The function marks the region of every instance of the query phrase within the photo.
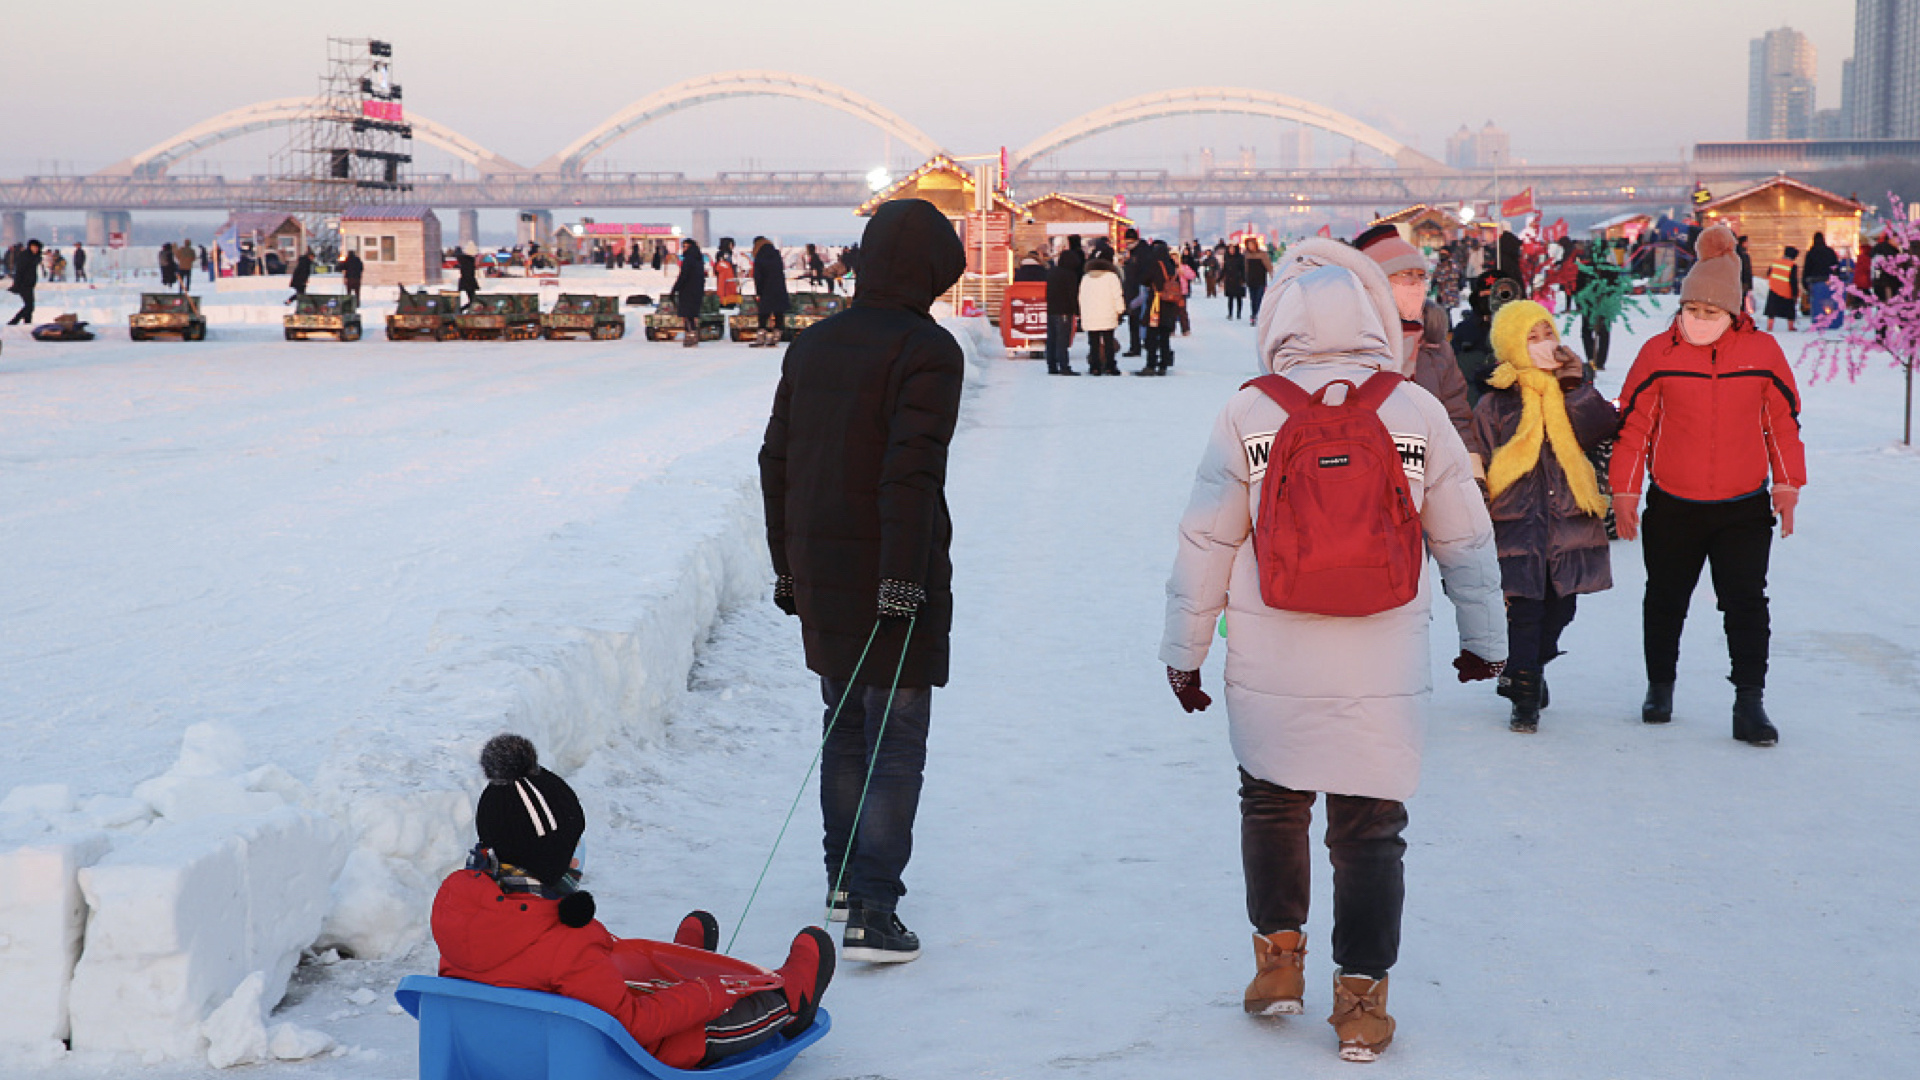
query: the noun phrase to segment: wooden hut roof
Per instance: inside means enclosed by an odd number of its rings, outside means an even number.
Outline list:
[[[941,199],[928,199],[945,212],[969,212],[973,209],[976,187],[971,172],[949,157],[943,154],[934,156],[921,166],[874,195],[855,210],[857,216],[870,216],[881,204],[898,199],[921,197],[923,188],[930,194],[942,191],[950,196],[957,193],[964,205],[957,207],[943,206]],[[993,199],[997,210],[1018,211],[1020,206],[1000,192],[996,192]]]
[[[1813,198],[1831,203],[1839,210],[1865,213],[1865,205],[1853,200],[1799,181],[1783,174],[1714,199],[1700,206],[1697,212],[1704,215],[1714,211],[1724,211],[1736,204],[1749,199],[1769,189],[1780,187],[1790,188]]]
[[[1081,213],[1088,214],[1100,219],[1129,226],[1134,224],[1132,219],[1113,210],[1110,205],[1102,207],[1096,200],[1059,192],[1052,192],[1046,195],[1029,201],[1021,207],[1022,213],[1031,216],[1034,209],[1045,203],[1055,203]]]

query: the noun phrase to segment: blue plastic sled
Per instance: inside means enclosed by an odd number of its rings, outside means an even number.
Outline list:
[[[747,1052],[726,1059],[711,1068],[689,1071],[667,1067],[647,1053],[610,1014],[574,999],[530,990],[500,988],[460,979],[413,975],[403,978],[395,995],[402,1007],[419,1021],[419,1080],[681,1080],[769,1080],[783,1071],[796,1055],[830,1031],[830,1016],[823,1007],[808,1030],[790,1040],[778,1035]]]

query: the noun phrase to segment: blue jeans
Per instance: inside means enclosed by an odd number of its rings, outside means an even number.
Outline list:
[[[1050,371],[1070,368],[1069,352],[1075,316],[1068,314],[1050,314],[1048,316],[1046,347],[1046,361]]]
[[[831,722],[821,763],[821,803],[824,826],[824,854],[830,889],[839,877],[843,860],[846,864],[845,888],[855,905],[871,910],[892,912],[906,889],[901,878],[912,852],[912,831],[922,785],[930,716],[931,688],[898,688],[888,714],[888,688],[854,685],[836,722],[832,712],[848,689],[845,681],[821,678],[826,722]],[[873,773],[863,808],[858,808],[870,761]],[[853,826],[857,807],[859,815],[857,834]]]

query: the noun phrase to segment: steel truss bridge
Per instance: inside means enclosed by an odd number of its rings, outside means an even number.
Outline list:
[[[1491,172],[1452,170],[1375,128],[1322,106],[1267,91],[1226,87],[1201,87],[1142,94],[1073,119],[1009,155],[1012,185],[1021,197],[1060,191],[1126,198],[1129,207],[1272,207],[1347,206],[1389,210],[1416,203],[1488,201],[1532,187],[1537,202],[1556,206],[1669,205],[1686,200],[1696,181],[1725,181],[1759,174],[1753,166],[1708,173],[1680,163],[1586,167],[1528,167]],[[620,138],[673,113],[729,98],[772,97],[803,101],[847,114],[926,156],[944,152],[941,143],[893,112],[850,90],[807,77],[771,71],[733,71],[694,78],[649,94],[604,121],[535,166],[522,166],[423,116],[409,115],[413,136],[454,156],[473,169],[475,177],[417,176],[411,202],[443,209],[679,208],[854,207],[871,195],[865,175],[854,172],[723,172],[710,177],[671,172],[595,172],[594,159]],[[274,193],[268,180],[171,173],[172,166],[227,139],[296,122],[313,106],[303,99],[275,99],[212,117],[94,174],[0,179],[0,211],[15,222],[24,211],[218,211],[272,205]],[[1152,170],[1044,170],[1039,163],[1067,146],[1126,125],[1181,116],[1232,113],[1290,121],[1344,137],[1394,163],[1389,167],[1322,170],[1216,169],[1194,174]]]

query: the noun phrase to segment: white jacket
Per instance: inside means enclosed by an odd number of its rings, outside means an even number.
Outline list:
[[[1113,330],[1118,327],[1126,309],[1120,278],[1116,273],[1103,269],[1087,271],[1082,277],[1078,296],[1081,327],[1088,332]]]
[[[1414,601],[1371,617],[1343,618],[1275,610],[1263,604],[1251,538],[1264,472],[1265,447],[1285,421],[1285,411],[1259,390],[1243,389],[1220,412],[1180,527],[1179,546],[1170,581],[1161,659],[1173,669],[1198,670],[1207,654],[1223,607],[1227,623],[1226,704],[1234,753],[1247,773],[1287,788],[1406,801],[1417,787],[1431,677],[1431,581],[1425,577]],[[1289,250],[1263,300],[1258,333],[1262,369],[1284,374],[1310,392],[1338,378],[1358,384],[1379,370],[1400,370],[1399,322],[1388,280],[1373,260],[1336,241],[1310,240]],[[1379,414],[1398,444],[1431,555],[1455,609],[1461,646],[1488,660],[1504,660],[1507,649],[1503,595],[1492,526],[1474,481],[1468,452],[1437,399],[1409,381],[1384,401]],[[1262,466],[1250,465],[1257,446]]]

